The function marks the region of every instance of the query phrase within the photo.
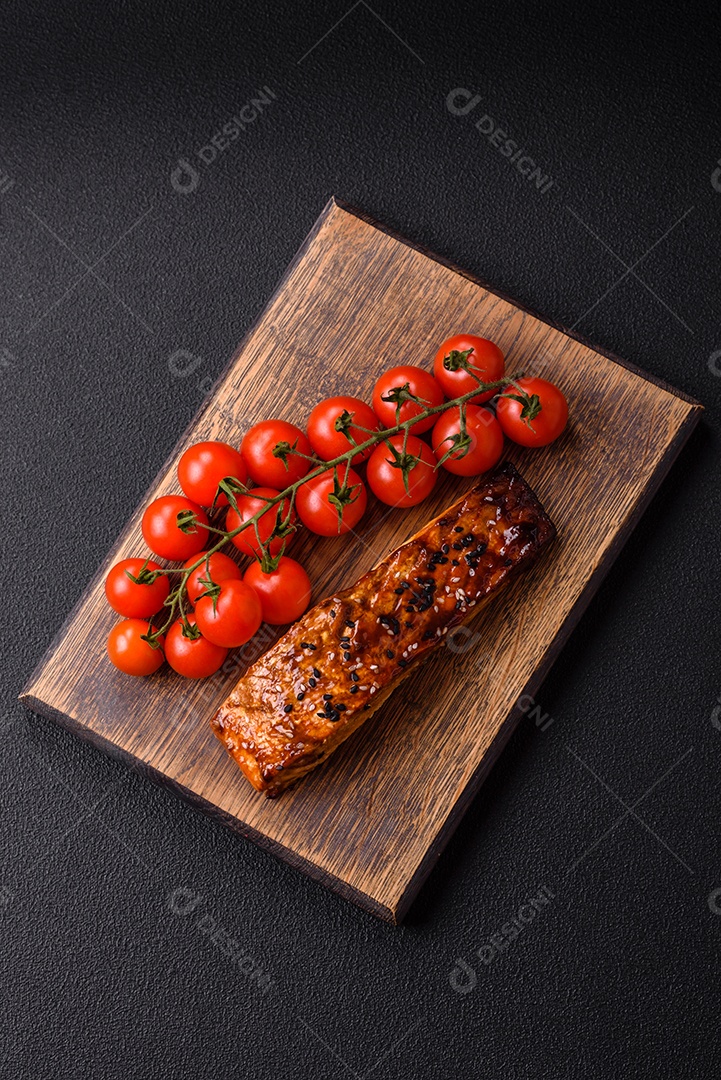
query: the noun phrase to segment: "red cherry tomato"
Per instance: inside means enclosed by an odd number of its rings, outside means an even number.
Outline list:
[[[411,507],[423,501],[432,491],[437,479],[436,462],[430,447],[420,439],[412,435],[408,437],[405,452],[403,448],[404,436],[399,434],[389,438],[392,449],[385,443],[380,443],[374,450],[367,467],[367,480],[376,497],[388,505],[396,507]],[[404,466],[406,467],[407,483],[404,479]]]
[[[289,501],[287,497],[279,503],[269,507],[260,517],[255,527],[251,525],[232,539],[234,546],[244,554],[259,557],[263,554],[256,535],[256,527],[262,542],[266,542],[273,531],[277,520],[284,523],[288,517]],[[253,517],[267,505],[265,501],[278,495],[279,490],[268,487],[253,488],[250,494],[237,497],[238,512],[232,507],[228,510],[225,527],[227,531],[232,531],[244,522]],[[278,554],[283,546],[287,547],[294,535],[290,533],[285,537],[274,537],[269,546],[269,553],[274,556]],[[296,516],[294,511],[289,518],[291,523],[296,522]]]
[[[198,442],[188,448],[181,457],[178,466],[178,478],[182,489],[189,498],[204,507],[217,506],[227,505],[227,497],[223,492],[216,498],[218,486],[223,479],[231,478],[245,484],[247,480],[247,470],[240,451],[226,443],[217,441]]]
[[[417,366],[405,365],[393,368],[381,375],[375,385],[373,393],[373,409],[384,427],[389,428],[412,418],[428,407],[434,407],[442,404],[444,397],[442,387],[429,372]],[[435,418],[431,416],[417,422],[411,427],[412,434],[417,435],[431,428]],[[410,400],[405,400],[400,409],[400,420],[396,420],[397,408],[396,400],[384,400],[384,398],[404,397],[408,393],[419,399],[420,403]]]
[[[565,428],[568,417],[568,408],[565,396],[555,385],[541,378],[531,377],[519,379],[505,391],[497,403],[497,417],[505,434],[514,441],[526,447],[538,447],[547,445],[556,439]]]
[[[478,384],[478,380],[485,382],[495,382],[503,378],[505,367],[504,354],[492,341],[475,335],[461,334],[446,339],[439,348],[434,361],[434,374],[447,397],[451,399],[462,396],[475,388]],[[499,390],[491,390],[468,399],[473,403],[479,403],[490,400]]]
[[[346,533],[356,526],[365,511],[367,503],[367,492],[362,480],[354,470],[338,465],[336,478],[332,467],[300,486],[296,495],[296,504],[301,522],[314,533],[324,536],[336,536]],[[342,504],[340,508],[328,499],[336,496]]]
[[[294,483],[307,473],[311,464],[304,455],[311,455],[311,446],[304,432],[296,426],[285,421],[276,419],[263,421],[253,426],[244,437],[240,448],[250,476],[256,484],[275,487],[282,490]],[[287,447],[285,458],[273,455],[273,451],[278,445]],[[289,452],[294,448],[301,454]]]
[[[191,628],[189,633],[184,630],[183,620],[177,618],[168,631],[165,647],[166,657],[171,668],[181,675],[191,679],[202,679],[214,674],[223,665],[228,653],[228,649],[212,643],[198,632],[195,615],[187,615],[187,621]]]
[[[208,532],[204,526],[208,526],[208,518],[201,506],[187,498],[179,495],[167,495],[155,499],[146,509],[143,515],[141,528],[145,541],[153,552],[163,558],[172,561],[180,561],[200,552],[207,542]],[[196,520],[190,531],[186,532],[180,529],[177,522],[178,514],[191,512],[194,514]]]
[[[305,612],[310,601],[312,587],[310,579],[304,568],[294,559],[282,555],[276,569],[267,573],[263,572],[260,562],[256,561],[246,570],[243,580],[257,593],[261,604],[263,621],[272,625],[282,625],[294,622]]]
[[[229,579],[242,579],[242,573],[237,564],[228,556],[220,552],[215,552],[205,558],[199,567],[194,570],[189,576],[186,583],[186,589],[190,602],[194,605],[201,594],[208,590],[208,579],[216,584]],[[199,556],[193,556],[184,563],[184,569],[188,568],[198,561]]]
[[[164,660],[163,650],[164,638],[160,636],[159,647],[155,648],[142,638],[153,630],[152,625],[145,619],[131,618],[123,621],[113,627],[108,637],[107,649],[110,660],[120,671],[133,676],[144,676],[152,674],[160,668]]]
[[[198,628],[204,637],[215,644],[228,648],[234,648],[247,642],[257,632],[262,620],[261,602],[254,590],[242,580],[227,579],[221,583],[216,597],[206,596],[198,600],[195,610],[195,616]]]
[[[323,460],[331,460],[337,458],[350,449],[353,444],[360,444],[367,440],[372,432],[377,431],[380,427],[378,419],[370,406],[358,398],[347,396],[336,396],[322,401],[311,412],[308,423],[308,437],[314,453]],[[369,446],[366,450],[353,456],[352,463],[357,464],[369,457],[373,448]],[[336,424],[344,425],[340,418],[349,413],[354,422],[338,430]],[[352,437],[353,442],[349,441],[348,434]]]
[[[463,454],[461,447],[453,451],[460,437],[460,407],[455,407],[441,414],[434,427],[431,440],[436,459],[440,462],[444,457],[443,466],[447,471],[459,476],[474,476],[493,468],[502,456],[504,439],[501,427],[491,410],[468,404],[465,408],[466,418],[466,435],[469,441]],[[449,456],[444,456],[452,450]]]
[[[169,583],[167,575],[161,574],[152,581],[153,573],[162,569],[155,561],[138,558],[129,558],[120,561],[111,568],[105,582],[106,597],[111,607],[121,615],[131,618],[150,618],[160,610],[169,592]],[[139,575],[141,583],[131,580]]]

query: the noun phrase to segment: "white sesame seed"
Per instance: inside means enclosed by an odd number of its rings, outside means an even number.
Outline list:
[[[364,691],[368,690],[368,686],[366,685],[360,685],[359,688],[360,691]]]
[[[328,656],[328,660],[331,661],[335,658],[335,652],[331,652]]]
[[[473,577],[474,575],[475,577],[475,570],[473,569],[469,569],[469,576]]]
[[[415,650],[416,649],[418,648],[418,643],[416,642],[411,645],[411,649]]]
[[[370,694],[374,694],[376,692],[377,688],[375,685],[370,687]]]
[[[372,670],[378,670],[378,665],[372,664],[373,665],[369,665],[369,669]]]
[[[450,583],[457,583],[461,581],[461,578],[456,576],[457,577],[451,577],[450,581],[452,582]]]

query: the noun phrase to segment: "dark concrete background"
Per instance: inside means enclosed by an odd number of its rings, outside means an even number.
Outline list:
[[[355,4],[272,5],[4,3],[0,15],[0,426],[4,448],[4,576],[0,901],[3,941],[2,1077],[202,1077],[708,1077],[718,1074],[718,1001],[721,930],[719,595],[721,348],[719,234],[721,196],[716,8],[623,11],[620,5]],[[16,694],[332,192],[702,401],[706,415],[543,687],[541,705],[554,721],[545,731],[523,722],[400,930],[379,923],[17,705]],[[275,98],[210,165],[196,153],[265,86]],[[523,149],[553,184],[542,193],[474,126],[485,114]],[[508,924],[545,885],[553,897],[509,944]],[[170,183],[180,158],[196,165],[198,187],[182,195]],[[481,96],[473,112],[453,116],[445,99],[457,87]],[[180,349],[201,359],[192,377],[174,378],[167,360]],[[252,972],[273,979],[264,993]]]

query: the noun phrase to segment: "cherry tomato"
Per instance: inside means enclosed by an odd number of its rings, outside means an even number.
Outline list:
[[[331,460],[338,457],[350,449],[353,444],[358,444],[367,440],[372,432],[377,431],[380,427],[378,419],[370,406],[358,398],[347,396],[336,396],[322,401],[311,412],[308,423],[308,437],[314,453],[324,460]],[[372,452],[372,446],[353,456],[352,463],[357,464],[367,459]],[[349,424],[340,430],[336,427],[337,423],[344,423],[339,419],[348,413],[359,427]],[[348,439],[348,432],[352,437],[353,443]]]
[[[464,455],[460,447],[443,460],[443,467],[453,474],[460,476],[474,476],[493,468],[501,458],[504,440],[502,428],[491,411],[474,405],[465,405],[467,443]],[[442,458],[458,444],[460,437],[460,407],[454,407],[441,414],[434,427],[431,439],[436,459],[440,462]]]
[[[263,621],[272,625],[281,625],[293,622],[305,612],[310,601],[312,587],[310,579],[304,568],[294,559],[282,555],[276,569],[267,573],[263,572],[260,562],[256,561],[246,570],[243,580],[257,593],[261,604]]]
[[[300,486],[296,495],[296,503],[300,519],[312,532],[324,536],[336,536],[346,533],[356,526],[365,511],[367,503],[367,493],[364,483],[355,471],[338,465],[336,478],[334,469],[329,469]],[[339,499],[340,507],[329,499]]]
[[[420,367],[407,365],[396,367],[385,372],[376,382],[373,393],[373,409],[384,427],[390,428],[417,415],[426,408],[442,404],[444,397],[442,387],[431,374]],[[431,428],[435,419],[432,415],[412,425],[411,431],[417,435]],[[405,394],[411,394],[420,400],[420,404],[411,400],[405,400],[400,409],[400,421],[396,420],[397,405],[395,400],[383,400],[387,397],[403,398]]]
[[[166,657],[171,668],[182,676],[193,679],[199,679],[207,677],[218,671],[227,657],[228,649],[212,643],[198,631],[195,616],[191,614],[187,616],[187,621],[191,628],[190,633],[185,632],[182,619],[177,619],[168,630],[165,646]]]
[[[374,450],[367,467],[367,480],[376,497],[388,505],[396,507],[411,507],[423,501],[432,491],[437,479],[436,462],[430,447],[414,435],[408,436],[405,453],[403,449],[404,435],[398,434],[389,438],[392,449],[385,443],[380,443]],[[404,479],[404,465],[407,473],[407,485]]]
[[[247,480],[247,470],[240,451],[226,443],[217,441],[198,442],[188,448],[181,457],[177,469],[180,486],[189,498],[204,507],[217,506],[227,505],[227,497],[223,492],[216,498],[218,486],[223,479],[231,478],[245,484]]]
[[[105,582],[106,597],[111,607],[121,615],[131,618],[150,618],[157,613],[162,606],[169,592],[169,583],[167,575],[161,574],[153,581],[152,574],[162,568],[155,561],[138,558],[129,558],[120,561],[111,568]],[[135,578],[141,575],[141,583],[133,582],[128,574]]]
[[[555,385],[541,378],[531,377],[519,379],[505,391],[497,403],[497,417],[505,434],[514,441],[526,447],[537,447],[544,446],[555,440],[565,428],[568,417],[568,408],[565,396]]]
[[[142,636],[152,632],[152,626],[146,619],[129,618],[114,626],[108,635],[107,649],[110,660],[120,671],[133,676],[144,676],[152,674],[160,668],[164,660],[163,650],[164,638],[160,636],[158,648],[153,648]]]
[[[302,454],[311,456],[311,446],[304,432],[299,427],[282,420],[266,420],[255,425],[247,432],[242,441],[241,450],[250,476],[256,484],[275,487],[281,490],[289,486],[307,473],[312,463],[305,457],[290,452],[291,448],[296,449]],[[278,444],[287,448],[286,458],[274,456],[273,451]]]
[[[183,496],[177,495],[167,495],[155,499],[146,509],[143,515],[141,528],[145,540],[151,550],[161,557],[171,561],[185,560],[204,549],[209,534],[204,527],[208,525],[208,518],[204,511],[198,504]],[[196,522],[190,531],[185,532],[178,527],[177,518],[178,514],[190,512],[195,515]]]
[[[504,356],[499,347],[489,340],[475,335],[461,334],[446,339],[439,348],[434,361],[434,375],[448,398],[456,398],[473,390],[479,379],[483,382],[496,382],[503,377],[505,370]],[[491,390],[468,399],[471,403],[479,403],[490,400],[499,390]]]
[[[198,600],[195,611],[196,624],[202,635],[215,644],[228,648],[234,648],[247,642],[256,632],[262,622],[262,609],[260,599],[252,588],[242,580],[228,579],[220,583],[216,597],[206,596]]]
[[[242,578],[242,572],[232,558],[220,552],[216,552],[205,558],[199,567],[190,574],[185,585],[190,603],[195,604],[200,595],[208,590],[208,585],[202,582],[209,579],[217,585],[224,580]],[[197,562],[199,556],[193,556],[184,563],[184,570]]]
[[[266,500],[278,496],[279,490],[268,487],[257,487],[248,494],[237,498],[238,512],[232,507],[228,510],[225,527],[227,531],[232,531],[245,521],[255,516],[266,504]],[[270,507],[262,514],[257,523],[257,528],[261,541],[266,542],[273,531],[279,514],[280,523],[286,522],[290,501],[286,498],[280,503]],[[256,528],[252,524],[231,540],[236,548],[244,554],[260,557],[262,553],[256,534]],[[269,545],[269,553],[274,556],[279,553],[284,543],[287,548],[293,534],[289,533],[285,538],[278,536],[273,538]],[[296,516],[294,511],[290,517],[290,523],[296,522]]]

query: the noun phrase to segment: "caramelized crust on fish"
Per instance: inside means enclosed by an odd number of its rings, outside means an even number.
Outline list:
[[[533,492],[510,463],[505,464],[348,588],[311,608],[241,679],[211,722],[214,732],[254,787],[272,798],[324,760],[377,709],[399,683],[431,650],[442,644],[448,631],[476,613],[477,607],[510,578],[533,563],[543,547],[554,538],[555,529]]]

